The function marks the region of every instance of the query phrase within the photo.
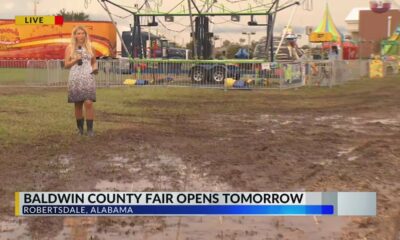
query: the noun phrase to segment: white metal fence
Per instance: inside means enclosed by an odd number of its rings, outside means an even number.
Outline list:
[[[209,88],[284,88],[302,85],[301,63],[281,64],[271,64],[258,61],[190,61],[162,60],[157,61],[151,60],[139,60],[129,64],[129,61],[113,60],[111,61],[99,61],[99,74],[96,79],[100,84],[108,86],[117,85],[130,85],[171,86],[204,87]]]
[[[303,62],[305,76],[305,84],[311,86],[317,86],[330,87],[336,85],[342,84],[348,81],[355,80],[359,79],[363,77],[367,77],[369,73],[369,60],[348,60],[346,61],[313,61]]]
[[[295,88],[307,85],[314,86],[331,86],[339,84],[368,75],[368,61],[318,61],[283,63],[272,63],[256,60],[225,60],[221,61],[211,60],[198,61],[188,60],[141,60],[115,59],[111,60],[98,60],[99,73],[96,77],[97,87],[108,87],[129,85],[134,86],[170,86],[236,89],[280,89]],[[63,60],[0,60],[0,85],[47,86],[65,87],[68,83],[69,70],[64,68]]]

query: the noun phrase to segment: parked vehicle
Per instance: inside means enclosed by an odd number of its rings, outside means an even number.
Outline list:
[[[240,78],[240,71],[239,67],[235,65],[215,64],[198,64],[191,68],[189,72],[189,76],[191,77],[192,82],[197,83],[211,82],[216,83],[224,83],[225,78],[233,78],[237,80],[241,79]]]

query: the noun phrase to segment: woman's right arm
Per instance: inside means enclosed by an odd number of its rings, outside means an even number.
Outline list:
[[[66,49],[65,53],[64,64],[64,68],[68,69],[72,67],[74,65],[79,61],[80,57],[76,58],[71,58],[71,48],[69,45]]]

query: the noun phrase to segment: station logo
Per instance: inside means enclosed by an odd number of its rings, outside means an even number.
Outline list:
[[[16,16],[15,19],[15,24],[18,25],[62,25],[63,23],[63,16]]]

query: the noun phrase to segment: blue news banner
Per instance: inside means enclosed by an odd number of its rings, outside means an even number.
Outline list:
[[[60,206],[52,205],[23,205],[23,215],[79,215],[152,215],[150,216],[159,215],[334,215],[334,205],[309,205],[297,206],[265,205],[189,205],[130,205],[132,206],[120,205],[105,206],[99,205],[83,205],[79,206],[75,205]]]
[[[144,192],[140,193],[82,192],[15,192],[15,216],[126,216],[130,215],[153,216],[229,215],[280,216],[376,216],[376,193],[366,192],[338,192],[330,193],[318,192],[268,193],[251,192],[229,193],[201,192]]]

